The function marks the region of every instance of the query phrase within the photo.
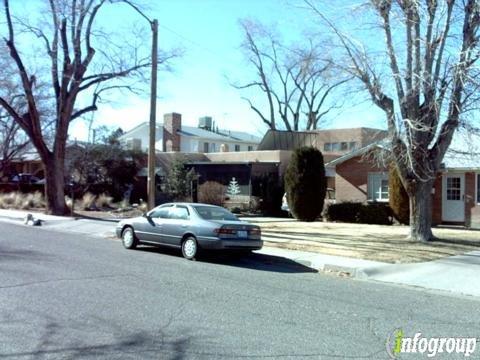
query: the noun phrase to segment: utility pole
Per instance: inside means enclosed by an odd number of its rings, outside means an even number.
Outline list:
[[[156,149],[155,151],[156,133],[156,109],[157,87],[158,48],[158,20],[154,19],[151,23],[152,33],[152,59],[151,86],[150,109],[149,136],[148,165],[147,196],[148,194],[148,209],[150,210],[155,207],[156,188],[155,179]]]

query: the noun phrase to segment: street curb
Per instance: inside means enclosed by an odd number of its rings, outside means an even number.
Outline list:
[[[105,222],[116,223],[120,222],[123,219],[107,219],[99,218],[84,216],[77,216],[73,218],[75,219],[73,220],[89,220]]]
[[[345,266],[332,264],[325,264],[323,267],[323,271],[330,272],[347,274],[349,277],[359,279],[367,279],[369,276],[364,272],[363,268],[359,267],[359,268]]]

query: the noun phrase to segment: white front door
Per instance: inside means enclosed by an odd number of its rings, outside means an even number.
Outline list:
[[[465,178],[464,174],[444,174],[443,179],[442,210],[442,221],[461,222],[465,221],[465,204],[464,202],[465,198],[464,194],[465,184]]]

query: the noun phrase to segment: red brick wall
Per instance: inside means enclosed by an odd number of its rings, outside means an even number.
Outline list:
[[[163,137],[163,151],[168,152],[179,152],[181,145],[181,139],[178,133],[181,129],[181,114],[175,113],[164,114]]]
[[[380,172],[387,171],[387,169],[378,166],[372,162],[359,156],[346,161],[340,164],[336,168],[336,175],[335,179],[336,197],[336,202],[349,201],[356,201],[365,202],[367,199],[367,188],[368,172]]]

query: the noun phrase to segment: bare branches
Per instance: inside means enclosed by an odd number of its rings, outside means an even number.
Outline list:
[[[269,128],[274,129],[281,127],[287,130],[316,129],[321,117],[329,112],[324,107],[333,108],[328,100],[332,91],[347,81],[343,79],[333,81],[329,75],[333,72],[334,64],[329,58],[323,57],[325,45],[311,43],[304,47],[287,47],[282,45],[274,31],[267,29],[257,22],[245,20],[240,23],[246,36],[243,46],[250,63],[255,71],[257,79],[244,84],[232,84],[236,89],[243,90],[247,89],[258,90],[265,95],[267,110],[263,113],[260,106],[254,106],[252,100],[246,99],[251,107]]]
[[[389,77],[395,87],[382,87],[381,82],[385,75],[375,69],[376,63],[370,59],[362,46],[344,33],[309,0],[304,0],[307,5],[335,34],[350,61],[350,72],[364,84],[373,102],[386,112],[388,128],[397,165],[404,179],[414,179],[428,182],[435,174],[449,144],[463,111],[464,99],[471,99],[469,94],[472,90],[477,91],[477,86],[468,87],[472,80],[470,76],[478,59],[478,49],[479,7],[475,0],[467,0],[461,5],[451,0],[445,2],[439,12],[439,3],[434,0],[417,1],[405,0],[370,0],[372,8],[380,20],[385,38],[385,51],[389,60]],[[448,99],[448,110],[443,107],[444,99]],[[400,61],[399,54],[405,54],[404,62]],[[383,80],[383,84],[388,84],[389,80]],[[457,33],[452,34],[453,28]]]
[[[127,69],[109,73],[96,74],[84,77],[81,82],[86,84],[79,86],[79,91],[83,91],[94,85],[104,82],[109,80],[127,76],[131,73],[142,68],[150,66],[149,62],[143,64],[135,65]]]
[[[8,32],[8,37],[5,41],[10,53],[10,60],[15,66],[21,82],[21,91],[26,104],[24,111],[19,112],[7,98],[0,96],[0,107],[4,108],[28,135],[39,154],[46,167],[47,197],[49,204],[54,206],[56,213],[62,213],[65,208],[63,196],[59,196],[63,191],[63,163],[69,127],[71,121],[97,109],[101,93],[118,89],[133,89],[133,84],[126,80],[134,75],[141,75],[142,70],[151,63],[146,58],[148,51],[142,59],[141,43],[137,42],[134,48],[126,48],[125,44],[130,45],[123,37],[116,46],[110,33],[106,42],[106,37],[98,36],[99,32],[95,30],[96,21],[102,7],[107,4],[117,5],[121,3],[134,4],[133,0],[48,0],[48,11],[44,14],[48,23],[41,26],[35,26],[22,22],[14,22],[10,13],[9,0],[3,0]],[[18,30],[14,28],[18,23],[35,35],[46,48],[46,59],[50,67],[50,88],[56,102],[55,113],[50,116],[39,110],[45,101],[37,84],[45,84],[44,78],[38,82],[36,70],[28,71],[25,63],[27,51],[18,51],[14,36]],[[92,104],[76,110],[77,98],[83,91],[83,96],[92,95]],[[48,139],[41,126],[47,123],[53,125],[53,139]],[[26,44],[19,41],[18,46]],[[164,60],[168,60],[171,56],[166,56]]]

